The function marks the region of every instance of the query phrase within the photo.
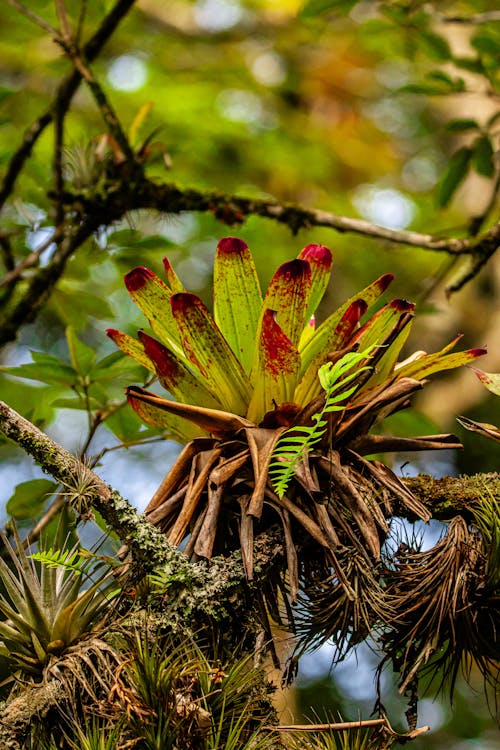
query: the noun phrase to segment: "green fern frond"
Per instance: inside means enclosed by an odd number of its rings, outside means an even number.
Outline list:
[[[285,494],[297,468],[312,449],[323,437],[327,428],[328,421],[324,418],[326,414],[341,411],[345,408],[346,400],[357,390],[358,382],[346,389],[344,388],[358,378],[361,373],[370,369],[369,365],[350,371],[357,365],[368,358],[376,345],[373,345],[361,352],[350,352],[334,363],[328,362],[320,367],[318,371],[318,376],[321,385],[325,392],[325,403],[321,411],[312,416],[313,426],[296,425],[285,431],[277,443],[272,455],[268,473],[275,492],[281,499]]]
[[[49,568],[63,568],[78,575],[87,572],[85,570],[89,555],[84,549],[74,549],[69,551],[64,549],[51,548],[27,555],[29,558],[39,562]]]

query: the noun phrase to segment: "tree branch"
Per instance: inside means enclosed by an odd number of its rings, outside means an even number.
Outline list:
[[[15,183],[38,138],[47,126],[52,122],[55,111],[60,111],[68,107],[82,79],[81,73],[75,68],[63,81],[59,87],[49,109],[37,119],[25,133],[23,141],[12,157],[10,161],[0,189],[0,208],[2,207],[14,188]],[[117,0],[115,5],[104,19],[99,28],[83,47],[83,54],[85,59],[90,62],[97,56],[122,19],[134,4],[135,0]]]
[[[5,403],[0,401],[0,429],[7,437],[15,442],[34,458],[41,466],[44,471],[49,473],[57,480],[69,488],[75,488],[78,478],[78,489],[84,494],[82,498],[94,507],[103,517],[109,526],[130,549],[135,560],[148,570],[165,563],[169,559],[186,567],[189,563],[184,555],[167,543],[165,536],[152,525],[140,517],[136,510],[115,490],[106,484],[93,472],[69,452],[55,442]]]
[[[171,573],[179,585],[177,595],[170,596],[168,608],[175,609],[181,598],[184,616],[187,612],[196,611],[216,621],[226,618],[242,606],[242,601],[228,600],[228,591],[237,588],[253,586],[247,580],[240,552],[235,553],[227,558],[214,558],[208,568],[203,564],[192,564],[184,553],[167,542],[165,535],[143,518],[117,490],[109,486],[84,464],[5,403],[0,400],[0,431],[8,438],[16,443],[39,463],[42,469],[68,488],[70,495],[78,491],[82,493],[82,499],[101,514],[111,530],[127,545],[135,561],[143,572],[151,572],[164,567]],[[284,554],[281,542],[270,533],[257,536],[254,554],[254,579],[268,575],[271,563]],[[227,597],[226,605],[221,599],[222,592]]]

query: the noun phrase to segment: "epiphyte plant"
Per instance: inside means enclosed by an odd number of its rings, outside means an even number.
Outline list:
[[[384,463],[367,457],[387,451],[461,447],[453,434],[404,438],[374,432],[385,417],[407,406],[428,375],[469,363],[486,352],[482,349],[453,352],[459,336],[437,353],[417,352],[399,363],[400,352],[408,337],[414,315],[414,304],[397,298],[372,311],[394,278],[388,272],[349,299],[316,327],[314,314],[329,282],[333,257],[328,247],[312,244],[278,268],[263,296],[250,250],[243,240],[227,236],[218,243],[214,266],[213,315],[199,297],[186,290],[167,259],[163,260],[166,282],[145,267],[135,267],[124,277],[128,293],[150,322],[150,332],[140,330],[137,339],[112,328],[107,332],[117,346],[156,375],[171,399],[133,385],[126,389],[129,403],[144,421],[163,430],[165,435],[184,444],[184,449],[148,505],[147,517],[165,531],[171,544],[183,545],[187,555],[206,558],[241,548],[248,576],[253,577],[253,535],[279,523],[283,529],[288,561],[289,589],[293,600],[299,587],[299,554],[304,561],[313,542],[316,566],[328,577],[334,569],[342,579],[338,561],[338,550],[355,549],[371,564],[376,564],[388,529],[388,519],[400,508],[426,521],[431,515]],[[318,417],[326,423],[296,463],[284,489],[274,487],[269,477],[269,462],[276,464],[276,447],[287,429],[310,431]],[[341,389],[325,387],[326,375],[341,367]]]

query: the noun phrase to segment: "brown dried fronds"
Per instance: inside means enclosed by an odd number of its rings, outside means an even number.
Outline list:
[[[404,692],[418,676],[425,674],[432,678],[439,674],[441,688],[447,682],[452,693],[460,667],[468,677],[472,663],[476,664],[487,681],[497,684],[499,656],[498,631],[500,624],[498,591],[492,596],[489,588],[488,556],[483,537],[476,527],[469,527],[462,517],[456,517],[448,524],[447,534],[430,550],[418,551],[402,544],[394,557],[395,567],[388,577],[388,592],[396,612],[391,629],[383,638],[384,649],[391,657],[401,676],[400,692]]]

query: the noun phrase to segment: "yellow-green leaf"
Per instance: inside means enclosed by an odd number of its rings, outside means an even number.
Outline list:
[[[277,323],[275,310],[266,310],[263,318],[257,352],[257,362],[252,370],[251,379],[254,386],[254,391],[247,415],[252,422],[259,424],[266,412],[292,400],[297,377],[300,367],[300,356],[296,347]]]
[[[500,396],[500,373],[488,373],[476,368],[472,367],[469,369],[472,369],[478,378],[489,391],[496,395]]]
[[[147,355],[141,342],[129,335],[114,329],[110,328],[106,330],[107,336],[126,354],[153,373],[156,372],[154,364]]]
[[[332,260],[332,255],[330,250],[326,247],[322,245],[310,244],[301,251],[298,258],[308,262],[311,270],[311,283],[310,292],[307,310],[305,316],[305,320],[309,321],[314,314],[326,290],[331,276]],[[307,325],[304,331],[307,331]]]
[[[209,391],[201,377],[194,374],[166,347],[158,341],[141,330],[139,336],[145,352],[152,362],[161,384],[176,400],[206,407],[223,408],[221,404],[214,394]]]
[[[214,268],[214,317],[217,325],[246,372],[250,371],[252,365],[258,326],[262,305],[262,297],[258,278],[254,262],[247,245],[242,239],[227,237],[218,242]]]
[[[393,274],[384,274],[374,282],[358,293],[350,298],[326,319],[319,327],[312,338],[305,343],[304,348],[300,348],[302,361],[301,368],[301,378],[313,360],[318,354],[326,349],[330,338],[332,334],[336,329],[342,318],[350,306],[359,299],[363,300],[366,304],[368,308],[382,295],[394,278]]]
[[[175,323],[170,304],[171,290],[159,277],[147,268],[140,266],[131,270],[125,277],[125,284],[130,295],[135,303],[148,319],[153,331],[160,339],[164,343],[182,359],[185,359],[181,345],[178,329]]]
[[[404,363],[400,367],[396,367],[396,374],[398,378],[404,377],[408,377],[421,380],[434,373],[458,367],[468,363],[487,353],[486,349],[480,348],[475,348],[459,352],[447,354],[456,344],[462,336],[458,336],[449,344],[440,351],[432,354],[425,354],[417,359]]]
[[[241,365],[218,328],[210,313],[202,301],[196,295],[188,293],[178,293],[171,296],[171,309],[181,337],[183,349],[190,362],[197,367],[204,378],[210,391],[217,394],[218,399],[228,411],[243,415],[246,413],[251,396],[250,382]]]

